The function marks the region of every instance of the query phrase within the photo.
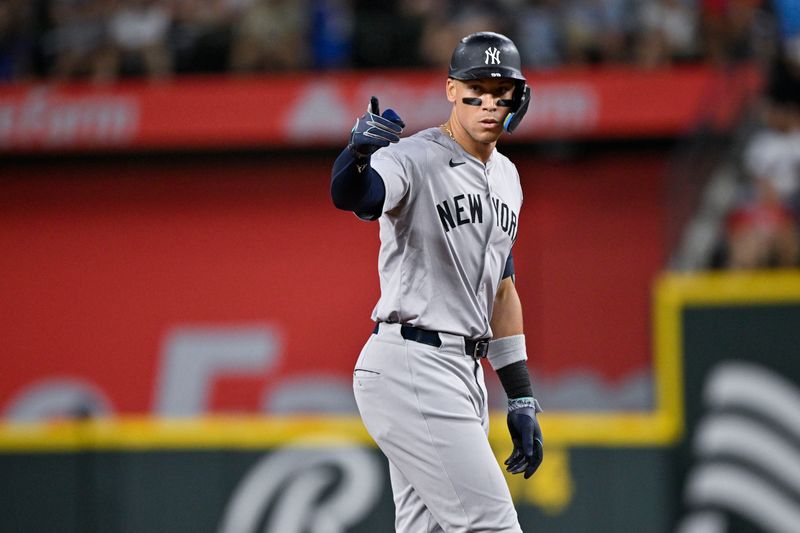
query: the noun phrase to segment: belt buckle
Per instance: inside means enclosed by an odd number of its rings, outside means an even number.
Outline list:
[[[486,358],[488,354],[489,342],[488,340],[480,340],[476,341],[473,354],[471,354],[473,358],[478,359]]]

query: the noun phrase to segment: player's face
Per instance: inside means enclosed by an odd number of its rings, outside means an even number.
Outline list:
[[[475,141],[482,143],[491,143],[496,142],[502,132],[503,121],[510,110],[508,106],[498,105],[498,100],[511,101],[515,86],[513,81],[507,78],[485,79],[465,81],[448,79],[447,90],[448,100],[455,103],[455,112],[460,125]]]

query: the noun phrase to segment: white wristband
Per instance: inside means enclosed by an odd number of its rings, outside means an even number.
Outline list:
[[[527,357],[525,345],[525,338],[524,334],[517,335],[490,340],[487,358],[495,371],[498,369],[519,361],[526,361]]]

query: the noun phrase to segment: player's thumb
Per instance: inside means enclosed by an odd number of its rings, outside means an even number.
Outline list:
[[[379,101],[377,97],[375,96],[371,96],[369,105],[368,106],[367,111],[375,115],[380,115],[379,105]]]
[[[386,119],[396,124],[402,128],[405,128],[405,123],[401,118],[393,109],[389,108],[384,111],[381,116]]]

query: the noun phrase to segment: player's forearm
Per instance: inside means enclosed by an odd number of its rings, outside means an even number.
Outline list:
[[[357,158],[350,149],[346,148],[339,156],[334,163],[331,176],[331,196],[335,206],[340,209],[353,211],[359,214],[369,213],[379,215],[382,209],[385,197],[385,187],[382,179],[378,173],[369,166],[369,158]]]
[[[519,361],[498,369],[496,373],[509,400],[529,397],[533,397],[533,389],[528,370],[525,361]]]
[[[502,281],[495,298],[491,323],[493,334],[489,349],[489,360],[491,365],[495,369],[508,398],[513,399],[534,396],[529,374],[526,364],[527,357],[523,329],[522,306],[511,276]]]

